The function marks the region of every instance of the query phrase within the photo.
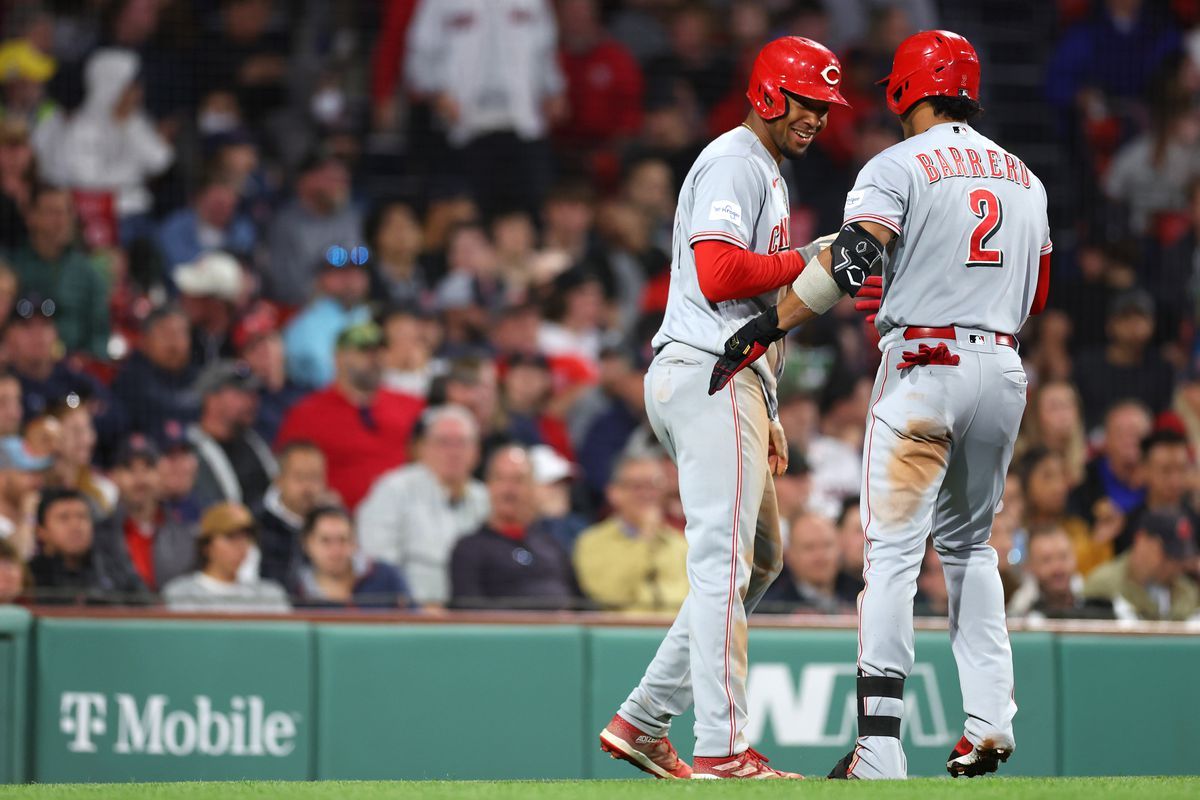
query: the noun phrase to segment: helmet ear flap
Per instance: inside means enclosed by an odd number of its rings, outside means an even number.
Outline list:
[[[787,91],[781,89],[779,92],[779,96],[782,101],[782,109],[779,113],[779,117],[786,117],[790,110],[790,103],[791,101]]]
[[[789,100],[785,91],[777,87],[770,87],[760,84],[758,94],[761,100],[760,116],[767,121],[773,121],[787,115],[789,108]]]

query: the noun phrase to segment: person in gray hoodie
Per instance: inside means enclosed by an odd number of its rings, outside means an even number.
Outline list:
[[[317,151],[306,157],[296,172],[293,197],[276,215],[267,233],[267,260],[263,267],[266,295],[273,301],[297,308],[307,303],[313,295],[315,279],[330,247],[339,246],[344,253],[362,244],[362,213],[350,201],[350,175],[342,161],[326,151]]]

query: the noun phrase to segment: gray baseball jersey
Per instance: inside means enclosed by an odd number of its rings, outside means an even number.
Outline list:
[[[884,225],[899,236],[885,268],[885,296],[875,324],[882,335],[899,326],[939,326],[952,325],[1014,334],[1026,320],[1035,293],[1040,255],[1051,251],[1044,186],[1022,161],[964,123],[941,123],[876,155],[862,169],[845,205],[845,222],[868,221]]]
[[[865,534],[864,589],[859,598],[859,671],[866,677],[904,678],[914,664],[912,601],[926,543],[930,536],[941,559],[949,598],[949,627],[963,696],[964,732],[969,742],[1013,750],[1014,680],[996,552],[987,544],[1025,404],[1027,381],[1017,349],[997,341],[996,333],[1017,333],[1028,315],[1037,287],[1040,256],[1050,250],[1045,193],[1041,183],[1021,161],[963,123],[942,123],[879,154],[864,167],[847,201],[845,221],[874,221],[899,236],[884,271],[884,299],[877,321],[884,353],[875,383],[866,436],[860,506]],[[904,778],[908,771],[900,738],[872,733],[858,737],[848,773],[857,778]],[[866,689],[860,713],[873,721],[905,716],[903,699]],[[954,328],[943,338],[905,340],[902,327]],[[944,349],[938,359],[912,367],[904,354],[922,346]]]
[[[654,343],[656,354],[645,379],[646,411],[653,430],[678,467],[680,495],[687,521],[689,595],[642,680],[620,708],[621,717],[649,735],[666,736],[672,719],[695,703],[696,756],[721,757],[746,750],[747,617],[782,568],[778,509],[768,468],[768,435],[774,403],[775,372],[782,364],[782,347],[776,346],[754,365],[757,375],[744,371],[713,397],[707,393],[708,378],[728,336],[777,301],[777,291],[751,298],[711,304],[700,291],[692,246],[704,240],[724,241],[763,255],[788,249],[788,194],[776,164],[753,132],[741,126],[719,137],[701,153],[682,185],[675,221],[673,262],[667,311]]]
[[[756,135],[743,125],[717,138],[702,151],[684,180],[678,200],[674,224],[672,269],[668,301],[663,322],[652,343],[656,352],[673,341],[719,356],[727,337],[777,301],[774,291],[750,298],[711,303],[700,290],[692,246],[703,240],[724,241],[759,254],[772,254],[789,248],[789,201],[787,188],[777,165]],[[782,344],[778,343],[753,366],[763,381],[768,403],[773,409],[776,377],[783,365]]]

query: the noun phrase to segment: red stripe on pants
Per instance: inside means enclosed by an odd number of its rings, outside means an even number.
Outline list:
[[[730,641],[734,595],[736,591],[736,575],[739,523],[742,483],[742,449],[739,412],[736,400],[735,381],[731,380],[729,384],[736,443],[736,454],[737,472],[732,531],[732,544],[730,578],[730,585],[727,606],[725,637],[724,679],[729,707],[730,727],[729,754],[732,755],[736,734],[735,708],[730,685]]]

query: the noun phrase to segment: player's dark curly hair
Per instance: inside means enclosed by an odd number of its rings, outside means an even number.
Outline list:
[[[942,117],[957,121],[969,123],[982,113],[983,109],[979,101],[964,97],[933,96],[925,99],[921,102],[928,102],[936,114]],[[909,114],[917,107],[918,103],[909,109]]]

